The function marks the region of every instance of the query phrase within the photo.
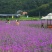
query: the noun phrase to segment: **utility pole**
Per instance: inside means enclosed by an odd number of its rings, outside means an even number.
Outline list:
[[[39,19],[40,17],[40,11],[39,13]]]

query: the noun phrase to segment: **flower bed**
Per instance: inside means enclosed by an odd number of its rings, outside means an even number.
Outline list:
[[[49,29],[45,28],[47,29],[43,28],[38,28],[33,26],[29,26],[29,24],[41,24],[40,21],[20,21],[18,26],[17,24],[16,26],[16,22],[14,21],[10,21],[10,23],[5,23],[5,21],[1,21],[0,24],[0,50],[1,50],[3,51],[0,51],[1,52],[5,52],[3,50],[5,50],[7,52],[37,52],[35,51],[39,52],[43,50],[43,51],[47,52],[45,51],[49,52],[46,50],[48,50],[52,49],[50,46],[51,43],[52,45],[52,29]],[[41,49],[42,46],[42,50]],[[45,50],[45,48],[46,48],[46,49]],[[11,51],[8,51],[9,50]]]

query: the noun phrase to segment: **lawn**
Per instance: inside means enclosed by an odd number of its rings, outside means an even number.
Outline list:
[[[22,17],[13,17],[15,18],[9,17],[0,17],[0,20],[7,20],[5,19],[14,20],[22,20],[20,21],[29,20],[40,20],[40,18],[36,16],[34,17],[28,17],[28,18],[24,16],[20,16]]]

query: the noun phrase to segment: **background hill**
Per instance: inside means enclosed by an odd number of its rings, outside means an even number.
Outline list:
[[[52,12],[52,0],[0,0],[0,13],[16,13],[18,10],[27,11],[29,16],[38,16],[40,12],[41,15],[45,15],[50,12]]]

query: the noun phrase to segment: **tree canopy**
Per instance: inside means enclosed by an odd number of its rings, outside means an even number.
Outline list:
[[[52,0],[0,0],[0,13],[5,13],[3,14],[7,13],[11,13],[9,14],[13,13],[17,13],[18,10],[27,11],[30,17],[31,16],[38,16],[39,15],[39,11],[41,15],[45,15],[50,12],[52,12]]]

